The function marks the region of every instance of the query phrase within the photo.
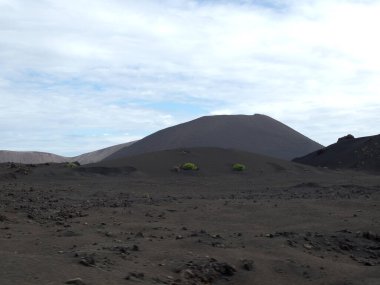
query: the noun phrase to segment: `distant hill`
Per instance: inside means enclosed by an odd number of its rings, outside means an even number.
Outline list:
[[[81,164],[86,164],[98,162],[102,160],[110,155],[115,152],[121,149],[133,144],[135,142],[130,142],[121,144],[90,152],[78,156],[72,157],[65,157],[50,153],[30,151],[14,151],[0,150],[0,163],[12,162],[16,163],[31,164],[56,163],[61,163],[66,162],[77,161]]]
[[[52,163],[61,163],[67,161],[67,158],[57,155],[50,153],[30,151],[13,151],[1,150],[0,153],[0,163],[9,162],[29,164],[39,164],[51,162]]]
[[[104,159],[109,160],[136,155],[149,152],[188,147],[215,147],[229,149],[236,149],[288,160],[307,154],[323,147],[319,144],[280,122],[264,115],[254,114],[256,115],[233,115],[205,116],[189,122],[181,124],[161,130],[140,140],[132,145],[121,149]]]
[[[293,160],[296,162],[316,166],[327,167],[332,168],[353,169],[375,171],[380,171],[380,135],[357,138],[354,138],[349,135],[338,140],[338,142],[320,150],[311,153],[305,156]]]
[[[68,159],[71,161],[77,161],[81,164],[85,164],[94,163],[98,162],[109,156],[115,152],[121,149],[129,146],[136,142],[135,141],[116,145],[102,149],[87,153],[74,157]]]

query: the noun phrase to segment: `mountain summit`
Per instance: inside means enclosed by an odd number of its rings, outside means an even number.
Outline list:
[[[324,147],[289,127],[278,121],[265,115],[256,114],[254,115],[228,115],[206,116],[181,124],[161,130],[142,139],[130,146],[123,148],[104,159],[110,160],[144,153],[171,149],[191,147],[216,147],[228,149],[236,149],[288,160],[310,153]]]

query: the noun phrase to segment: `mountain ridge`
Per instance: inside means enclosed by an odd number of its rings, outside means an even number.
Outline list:
[[[78,161],[81,164],[85,164],[94,163],[102,160],[114,152],[122,148],[131,145],[136,141],[133,141],[104,148],[72,157],[68,157],[62,156],[52,153],[36,151],[22,151],[0,150],[0,163],[5,163],[9,162],[27,164],[59,163],[70,162]]]

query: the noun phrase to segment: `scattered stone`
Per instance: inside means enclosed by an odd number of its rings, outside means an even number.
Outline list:
[[[380,235],[375,234],[374,232],[368,231],[367,232],[363,232],[362,235],[365,238],[369,240],[378,241],[380,241]]]
[[[95,258],[91,255],[86,255],[80,258],[82,259],[78,262],[81,264],[85,266],[92,267],[96,265],[96,263]]]
[[[131,272],[124,278],[127,280],[136,281],[140,281],[144,279],[145,275],[144,273],[136,272]]]
[[[361,262],[366,266],[373,266],[377,265],[373,262],[366,260],[368,261]]]
[[[17,168],[17,165],[14,163],[9,163],[8,166],[9,169],[12,169]]]
[[[171,171],[176,172],[180,172],[181,171],[181,167],[179,166],[174,166],[171,170]]]
[[[5,222],[10,220],[5,216],[0,214],[0,222]]]
[[[247,271],[253,271],[254,269],[254,261],[252,260],[247,259],[243,259],[242,261],[241,259],[242,268]]]
[[[372,231],[352,233],[354,232],[344,229],[331,234],[313,233],[309,232],[302,234],[288,232],[290,233],[275,233],[274,238],[283,237],[287,237],[286,242],[288,246],[296,248],[300,245],[305,249],[307,249],[309,254],[316,255],[324,259],[326,256],[321,257],[317,252],[321,250],[328,252],[330,256],[339,257],[339,254],[348,255],[352,259],[362,264],[380,265],[380,245],[379,247],[380,236]]]
[[[303,247],[309,250],[313,249],[313,246],[310,244],[304,244]]]
[[[70,230],[69,230],[62,232],[61,236],[66,237],[74,237],[81,236],[81,234]]]
[[[225,279],[234,275],[236,271],[234,267],[224,262],[219,262],[215,259],[211,258],[206,258],[208,259],[202,260],[190,261],[176,268],[175,272],[180,274],[182,280],[186,280],[192,282],[189,284],[209,284],[214,282],[219,279]]]

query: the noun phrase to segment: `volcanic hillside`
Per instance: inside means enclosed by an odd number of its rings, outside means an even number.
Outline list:
[[[371,136],[358,138],[351,138],[348,136],[337,141],[338,142],[320,150],[314,152],[302,157],[294,159],[295,162],[316,166],[334,168],[355,169],[373,171],[380,171],[380,135],[375,136]]]
[[[95,164],[90,164],[82,167],[87,173],[102,171],[111,170],[124,169],[132,167],[138,172],[161,177],[171,176],[175,173],[179,172],[189,174],[203,176],[215,176],[239,173],[246,175],[263,175],[263,173],[269,174],[289,172],[299,173],[304,171],[304,168],[298,164],[283,160],[243,151],[218,148],[202,147],[200,148],[191,148],[166,150],[146,153],[114,160],[103,161]],[[199,169],[195,171],[190,171],[182,170],[180,166],[189,162],[195,164]],[[234,171],[232,166],[236,163],[242,164],[247,168],[243,172]]]
[[[59,163],[67,161],[67,158],[57,155],[50,153],[41,152],[27,151],[13,151],[1,150],[0,153],[0,163],[9,162],[29,164],[38,164],[50,162],[55,163]]]
[[[241,150],[265,155],[288,160],[301,156],[321,148],[322,146],[280,122],[264,115],[255,114],[250,116],[244,115],[231,115],[209,116],[202,117],[192,121],[164,129],[146,137],[130,146],[123,148],[109,156],[104,160],[110,160],[155,151],[181,148],[188,147],[215,147]]]
[[[77,156],[76,157],[68,158],[69,161],[77,161],[81,164],[85,164],[94,163],[98,162],[109,156],[115,152],[125,147],[127,147],[133,144],[135,142],[127,142],[129,143],[120,144],[102,149]]]
[[[65,157],[50,153],[30,151],[14,151],[0,150],[0,163],[12,162],[16,163],[29,164],[58,163],[78,161],[81,164],[95,163],[100,161],[117,151],[123,148],[133,144],[135,142],[129,142],[121,144],[90,152],[78,156],[72,157]]]

